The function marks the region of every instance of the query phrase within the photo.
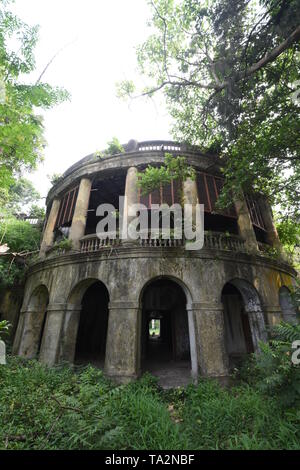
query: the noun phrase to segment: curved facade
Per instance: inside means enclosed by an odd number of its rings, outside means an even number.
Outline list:
[[[39,261],[32,265],[28,273],[23,304],[14,344],[14,353],[28,358],[37,357],[49,366],[64,360],[71,363],[91,362],[104,368],[107,375],[123,382],[138,377],[145,369],[164,377],[173,366],[178,376],[227,376],[231,368],[237,365],[243,355],[259,349],[259,341],[267,339],[266,327],[280,321],[287,312],[282,311],[282,292],[289,292],[295,273],[281,255],[276,259],[267,255],[268,247],[276,247],[280,253],[280,245],[268,203],[260,196],[249,194],[237,201],[227,211],[219,212],[214,206],[223,185],[217,156],[200,154],[196,148],[187,148],[177,143],[160,141],[139,143],[130,140],[123,154],[103,157],[91,156],[85,158],[67,170],[59,182],[50,190],[47,200],[47,222],[45,226]],[[180,239],[152,239],[150,235],[135,242],[111,238],[109,233],[101,241],[96,235],[96,227],[99,220],[95,210],[101,203],[111,204],[119,210],[119,196],[127,195],[127,203],[143,202],[151,212],[151,203],[176,203],[179,188],[183,191],[184,200],[192,204],[203,203],[205,208],[205,240],[203,250],[187,251]],[[185,156],[188,163],[194,167],[197,173],[196,181],[186,181],[181,189],[175,181],[145,196],[141,194],[137,184],[137,172],[146,168],[148,164],[159,165],[163,163],[165,152]],[[68,251],[56,244],[64,236],[71,240],[72,248]],[[289,319],[296,313],[289,302],[288,307]]]

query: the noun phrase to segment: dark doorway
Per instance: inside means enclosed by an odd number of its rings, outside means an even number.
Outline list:
[[[241,361],[246,355],[254,352],[254,348],[253,343],[251,329],[247,312],[245,311],[243,299],[238,289],[232,284],[228,283],[225,286],[222,292],[222,301],[224,308],[225,337],[226,347],[229,358],[229,364],[231,369],[240,365]]]
[[[155,375],[172,380],[177,374],[178,384],[180,385],[180,381],[190,377],[191,364],[190,353],[190,344],[187,313],[186,308],[186,297],[181,287],[176,283],[168,279],[160,279],[152,282],[146,289],[143,295],[142,302],[142,328],[141,341],[142,371],[149,371]]]
[[[41,351],[42,341],[44,336],[45,328],[47,317],[47,312],[46,310],[48,305],[48,301],[47,301],[43,315],[43,317],[40,332],[38,343],[37,356],[39,357]]]
[[[94,282],[86,291],[82,300],[82,308],[80,316],[79,326],[77,336],[75,358],[75,363],[80,364],[85,364],[90,363],[98,367],[103,368],[104,366],[107,332],[108,322],[108,306],[109,298],[108,291],[102,282]]]

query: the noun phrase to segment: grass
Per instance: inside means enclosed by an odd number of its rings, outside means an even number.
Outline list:
[[[300,449],[300,410],[280,408],[276,399],[264,395],[248,385],[225,389],[212,380],[202,380],[199,385],[165,391],[158,387],[155,378],[147,374],[135,383],[118,386],[106,379],[101,371],[90,366],[73,371],[67,365],[50,369],[35,361],[25,361],[19,358],[9,357],[7,366],[0,366],[0,449],[77,449],[180,450],[215,449]]]

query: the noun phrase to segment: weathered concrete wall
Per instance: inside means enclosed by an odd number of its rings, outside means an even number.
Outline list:
[[[191,351],[197,371],[201,374],[209,376],[225,376],[228,372],[228,360],[225,348],[224,319],[221,301],[222,290],[227,281],[240,280],[251,285],[252,293],[257,291],[256,306],[251,307],[251,293],[248,308],[258,340],[264,338],[264,323],[276,323],[281,317],[278,293],[280,285],[290,286],[293,281],[293,270],[287,266],[261,256],[203,250],[191,253],[177,248],[159,249],[161,248],[120,247],[112,252],[109,248],[90,254],[73,254],[57,256],[38,263],[31,268],[26,285],[22,311],[28,311],[32,294],[38,286],[43,285],[47,287],[49,295],[48,315],[40,354],[41,360],[50,365],[61,359],[73,362],[81,301],[88,286],[95,280],[103,281],[108,290],[110,300],[105,369],[108,375],[126,381],[140,374],[141,298],[145,285],[156,278],[166,276],[181,285],[186,295],[190,322],[192,318],[194,332],[195,352]],[[21,320],[18,329],[20,339],[25,334]],[[14,349],[18,353],[18,344]]]

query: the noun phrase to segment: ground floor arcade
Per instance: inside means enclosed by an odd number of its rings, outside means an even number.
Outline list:
[[[286,274],[273,275],[274,285],[270,284],[270,272],[247,266],[217,264],[216,261],[197,260],[192,262],[179,259],[177,264],[146,259],[132,260],[129,268],[128,260],[118,258],[105,263],[77,265],[68,264],[34,273],[28,279],[23,306],[12,352],[28,358],[37,357],[43,362],[49,365],[64,361],[74,364],[90,363],[102,368],[110,376],[120,381],[132,380],[147,371],[159,377],[163,385],[174,384],[183,385],[200,376],[227,376],[246,354],[259,350],[259,342],[267,339],[267,325],[278,321],[282,318],[295,319],[295,313],[289,296],[290,288],[282,284],[278,289],[278,275],[288,284],[289,278]],[[98,270],[103,264],[104,277]],[[157,268],[158,274],[153,273],[154,264]],[[90,266],[94,266],[94,272],[90,272]],[[139,273],[144,272],[144,279]]]

